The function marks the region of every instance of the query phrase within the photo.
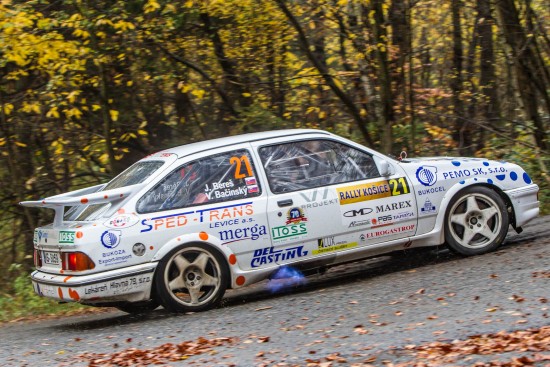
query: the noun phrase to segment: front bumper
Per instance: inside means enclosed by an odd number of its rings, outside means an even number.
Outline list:
[[[536,184],[529,184],[531,185],[511,190],[505,191],[512,203],[515,215],[515,226],[520,227],[529,221],[535,218],[539,215],[539,203],[537,195],[539,188]]]
[[[31,274],[31,278],[35,292],[41,296],[65,302],[79,302],[85,304],[97,304],[124,301],[135,302],[150,299],[150,296],[154,272],[158,263],[147,263],[88,275],[76,276],[51,274],[36,270]]]

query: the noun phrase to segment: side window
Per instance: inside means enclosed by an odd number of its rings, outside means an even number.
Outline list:
[[[272,193],[279,193],[288,192],[365,179],[381,176],[371,155],[337,142],[326,140],[308,140],[262,147],[259,151],[263,166],[266,172]]]
[[[211,156],[185,164],[169,174],[158,184],[137,202],[137,213],[147,213],[175,209],[209,203],[214,203],[247,198],[261,195],[252,160],[247,150],[239,150]]]

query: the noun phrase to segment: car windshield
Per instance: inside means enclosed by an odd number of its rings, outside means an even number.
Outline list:
[[[100,190],[104,191],[142,183],[163,165],[165,161],[146,161],[144,162],[137,162],[117,176]],[[78,206],[71,207],[64,215],[64,220],[81,221],[89,221],[98,219],[111,205],[111,203],[90,205],[86,207]]]

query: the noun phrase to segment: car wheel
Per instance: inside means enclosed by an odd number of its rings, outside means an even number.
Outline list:
[[[465,189],[450,202],[446,215],[445,224],[445,241],[451,249],[463,255],[476,255],[492,251],[501,245],[508,231],[509,221],[507,209],[503,200],[497,193],[488,188],[480,186],[473,186]]]
[[[114,307],[124,312],[131,314],[141,314],[150,312],[156,309],[159,305],[158,301],[152,300],[147,301],[139,302],[130,303],[132,302],[118,304]]]
[[[172,251],[160,261],[155,278],[156,293],[162,305],[168,310],[174,312],[192,312],[206,310],[216,305],[221,299],[225,292],[229,275],[225,261],[221,255],[207,246],[200,244],[183,245]]]

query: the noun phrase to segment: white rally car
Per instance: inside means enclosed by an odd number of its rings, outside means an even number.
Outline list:
[[[136,163],[108,183],[39,200],[22,202],[24,206],[55,209],[54,223],[34,231],[35,265],[32,280],[36,293],[49,298],[99,306],[114,306],[129,312],[141,312],[161,305],[175,312],[205,310],[219,302],[228,288],[239,288],[270,277],[284,266],[308,271],[406,248],[445,244],[462,255],[481,254],[495,249],[503,242],[510,224],[517,230],[539,214],[538,187],[524,170],[515,164],[484,159],[443,157],[395,160],[351,141],[320,130],[283,130],[230,137],[185,145],[150,155]]]

